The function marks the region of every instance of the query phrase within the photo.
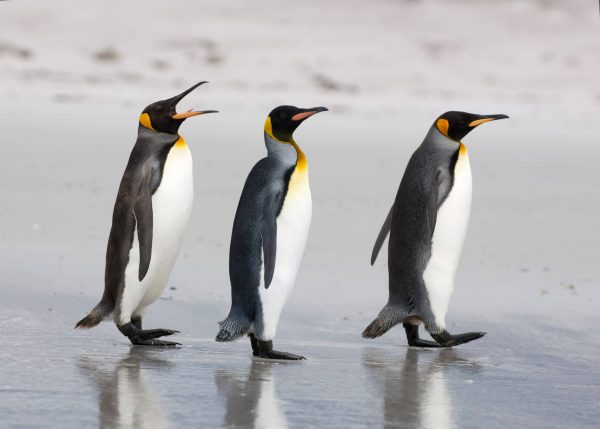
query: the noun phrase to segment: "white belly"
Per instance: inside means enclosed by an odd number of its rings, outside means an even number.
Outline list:
[[[296,171],[292,176],[286,197],[281,211],[277,219],[277,239],[276,262],[273,279],[268,289],[264,288],[264,271],[261,270],[261,283],[259,287],[259,296],[262,304],[263,332],[261,339],[266,341],[274,338],[279,318],[283,307],[293,287],[300,264],[303,256],[312,216],[312,202],[308,179],[308,171],[302,172]]]
[[[147,274],[140,283],[138,279],[138,274],[140,257],[138,237],[136,228],[132,247],[130,253],[130,260],[125,272],[125,287],[122,298],[119,318],[121,324],[129,321],[132,315],[141,315],[146,307],[158,299],[164,290],[181,245],[184,233],[190,218],[193,204],[193,171],[191,154],[187,145],[175,145],[169,153],[164,168],[161,183],[152,197],[153,221],[153,235],[151,260]]]
[[[472,193],[472,179],[468,156],[465,146],[461,150],[455,167],[453,188],[448,196],[438,211],[436,224],[432,240],[431,257],[423,274],[423,278],[426,286],[436,323],[440,327],[445,328],[445,319],[450,298],[454,288],[454,279],[469,221]]]

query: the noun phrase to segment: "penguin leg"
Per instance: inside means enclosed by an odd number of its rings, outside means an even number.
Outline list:
[[[407,323],[403,323],[404,329],[405,329],[408,342],[409,346],[418,347],[431,347],[429,348],[442,347],[436,342],[430,341],[419,338],[418,328],[419,329],[418,325],[415,325]]]
[[[455,335],[451,335],[448,331],[444,330],[439,334],[430,334],[434,340],[438,343],[443,347],[450,347],[455,346],[473,341],[482,337],[487,333],[483,332],[471,332],[460,334]]]
[[[257,339],[257,345],[258,357],[269,359],[294,360],[305,360],[306,358],[299,355],[295,355],[290,353],[273,350],[273,345],[272,341],[262,341]]]
[[[132,344],[137,345],[166,346],[175,346],[181,344],[175,342],[160,340],[155,339],[164,336],[172,335],[180,331],[176,331],[167,329],[159,329],[143,330],[138,328],[132,321],[123,325],[117,326],[120,332],[124,335],[128,337]],[[141,326],[141,319],[138,320]]]
[[[248,334],[250,340],[253,353],[253,356],[259,356],[259,350],[258,341],[253,333]]]
[[[137,316],[139,317],[133,317],[131,318],[131,322],[137,329],[142,330],[142,321],[141,316]]]

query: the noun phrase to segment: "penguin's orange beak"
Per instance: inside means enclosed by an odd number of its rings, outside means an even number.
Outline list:
[[[491,121],[508,118],[508,116],[503,114],[500,114],[496,115],[492,115],[478,119],[473,121],[468,124],[469,127],[475,127],[481,124]]]
[[[172,119],[185,119],[191,117],[209,113],[218,113],[218,111],[214,110],[195,111],[191,109],[185,112],[179,113],[178,113],[172,116]]]
[[[307,111],[303,112],[297,114],[292,116],[291,120],[294,121],[301,121],[317,113],[325,111],[328,111],[328,109],[324,107],[315,107],[317,108],[308,109]]]

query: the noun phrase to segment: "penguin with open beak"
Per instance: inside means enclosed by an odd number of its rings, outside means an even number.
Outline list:
[[[173,346],[179,343],[157,339],[179,332],[171,329],[142,329],[142,319],[149,306],[158,299],[164,290],[182,242],[186,227],[191,215],[194,196],[192,158],[187,142],[178,134],[181,124],[190,117],[217,112],[213,110],[190,110],[180,113],[176,111],[177,104],[187,95],[205,82],[200,82],[175,97],[149,104],[139,117],[138,135],[120,184],[113,212],[112,225],[107,246],[104,293],[101,300],[90,313],[76,324],[76,328],[89,329],[112,316],[119,330],[135,345]]]

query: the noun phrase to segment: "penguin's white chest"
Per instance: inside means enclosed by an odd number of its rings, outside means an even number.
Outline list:
[[[454,279],[469,222],[472,194],[472,176],[466,147],[461,145],[458,159],[455,166],[453,187],[438,211],[436,224],[432,240],[431,256],[423,275],[433,313],[438,325],[445,328],[445,319],[451,294],[454,288]]]
[[[261,270],[261,283],[259,287],[259,294],[262,310],[263,334],[261,339],[266,340],[272,339],[275,335],[277,324],[283,307],[292,289],[302,260],[311,222],[312,212],[312,200],[309,185],[307,168],[301,169],[297,168],[291,176],[283,206],[277,219],[277,240],[276,261],[273,279],[268,289],[264,288],[264,270]]]
[[[125,286],[121,308],[121,319],[140,314],[144,308],[158,299],[164,290],[181,245],[184,233],[191,215],[193,203],[193,168],[191,154],[186,144],[178,142],[170,151],[166,159],[160,184],[152,197],[153,229],[151,260],[147,274],[140,283],[138,279],[139,259],[139,242],[136,228],[129,261],[125,274]]]

